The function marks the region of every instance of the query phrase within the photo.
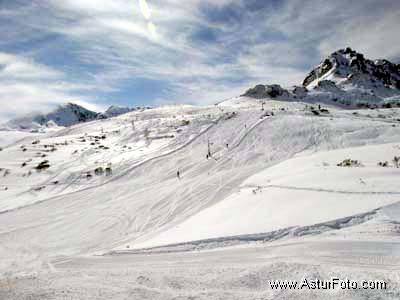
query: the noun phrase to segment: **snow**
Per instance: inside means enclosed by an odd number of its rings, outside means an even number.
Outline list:
[[[136,249],[219,237],[249,234],[257,232],[269,232],[283,228],[298,226],[305,226],[337,219],[344,216],[349,216],[367,212],[377,208],[397,202],[400,194],[397,182],[400,174],[400,169],[394,168],[385,168],[377,166],[376,161],[380,157],[384,159],[393,157],[400,151],[400,144],[386,144],[375,146],[368,146],[323,152],[312,155],[290,159],[256,174],[243,182],[236,193],[199,213],[182,223],[152,239],[141,244],[135,245]],[[362,161],[363,167],[344,168],[335,165],[349,157]]]
[[[326,278],[336,274],[354,279],[363,278],[367,269],[370,279],[383,278],[391,284],[391,290],[358,292],[350,291],[325,294],[326,299],[362,299],[366,297],[398,298],[400,282],[393,274],[400,258],[398,233],[400,218],[398,177],[400,169],[395,168],[391,160],[400,154],[400,109],[346,110],[329,106],[329,113],[315,116],[306,102],[266,101],[262,112],[260,101],[245,97],[237,97],[212,106],[171,105],[147,110],[137,110],[108,119],[96,120],[63,128],[55,127],[42,133],[22,135],[22,140],[0,133],[0,138],[7,141],[0,155],[0,298],[77,299],[303,299],[317,296],[316,291],[305,292],[273,291],[268,287],[267,279],[295,279],[304,274]],[[349,158],[362,162],[361,167],[338,167],[338,163]],[[95,175],[94,169],[112,167],[112,174]],[[40,172],[34,168],[47,159],[51,167]],[[381,161],[389,161],[390,167],[377,166]],[[213,156],[207,160],[208,142]],[[379,259],[387,260],[388,264],[379,264]],[[19,136],[17,132],[9,131],[10,136]],[[176,175],[177,169],[182,174],[179,180]]]
[[[399,252],[399,245],[390,242],[344,241],[339,240],[326,242],[301,240],[295,242],[275,243],[250,247],[234,248],[216,252],[199,252],[111,256],[101,257],[79,257],[68,260],[61,260],[54,262],[53,267],[56,271],[39,274],[17,280],[4,281],[4,288],[0,292],[4,299],[22,299],[32,297],[39,299],[165,299],[325,299],[399,299],[399,276],[395,266],[399,261],[399,257],[392,254]],[[389,288],[385,290],[316,290],[273,290],[269,285],[269,281],[280,280],[296,280],[301,282],[302,278],[328,280],[333,277],[357,281],[368,280],[384,280]]]
[[[4,148],[5,147],[25,138],[26,137],[30,137],[35,136],[38,134],[23,131],[5,130],[0,130],[0,147]]]

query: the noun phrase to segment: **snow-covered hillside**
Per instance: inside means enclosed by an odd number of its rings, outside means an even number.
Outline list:
[[[398,180],[400,172],[394,157],[400,157],[400,109],[346,110],[333,106],[294,102],[237,97],[212,106],[199,107],[187,105],[166,106],[142,111],[138,110],[110,118],[83,123],[28,137],[2,149],[0,153],[0,262],[2,278],[24,278],[15,282],[16,289],[0,289],[0,296],[16,299],[39,293],[58,299],[65,290],[74,299],[123,299],[125,289],[134,284],[129,295],[135,299],[262,299],[290,296],[288,291],[278,294],[259,282],[267,278],[283,279],[299,272],[319,277],[340,273],[359,278],[363,275],[361,262],[350,268],[345,265],[355,257],[372,260],[384,253],[394,260],[400,259],[398,234],[400,218]],[[386,266],[370,263],[371,277],[383,278],[397,288],[367,295],[378,295],[383,298],[399,296],[399,282]],[[347,291],[343,298],[361,299],[355,292]],[[226,294],[222,286],[237,292]],[[130,274],[125,263],[136,270]],[[107,285],[107,279],[121,284]],[[215,249],[220,251],[194,252]],[[336,299],[337,293],[327,298]],[[180,262],[186,266],[186,275]]]
[[[140,248],[230,236],[234,236],[264,232],[272,232],[283,228],[302,227],[369,212],[377,208],[397,202],[400,196],[398,185],[399,170],[392,167],[382,167],[376,163],[377,158],[392,158],[400,153],[400,143],[367,146],[320,152],[310,155],[296,157],[285,161],[258,173],[243,182],[232,195],[154,238],[136,246]],[[347,158],[353,158],[359,160],[363,166],[357,167],[338,167],[337,164]]]

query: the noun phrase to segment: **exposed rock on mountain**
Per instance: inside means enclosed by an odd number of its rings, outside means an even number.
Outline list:
[[[383,59],[373,61],[364,57],[364,55],[355,51],[350,48],[341,49],[333,53],[326,58],[306,76],[301,87],[297,86],[287,90],[276,84],[270,85],[259,85],[248,90],[243,96],[246,96],[258,99],[268,98],[293,101],[299,100],[313,102],[334,102],[342,105],[364,107],[377,106],[398,105],[400,102],[400,65],[391,62]]]
[[[283,89],[280,85],[276,84],[271,84],[273,85],[257,85],[253,88],[248,89],[246,92],[243,96],[246,96],[260,99],[268,97],[275,98],[287,97],[289,96],[289,92],[285,89]]]
[[[98,113],[89,110],[79,105],[72,103],[68,103],[64,105],[61,105],[53,111],[49,113],[45,114],[32,114],[22,117],[14,119],[6,123],[6,127],[11,129],[26,130],[37,130],[48,125],[53,128],[55,125],[62,126],[70,126],[75,124],[89,121],[97,119]]]
[[[302,86],[295,86],[292,91],[294,99],[295,98],[301,98],[299,99],[306,97],[308,92],[307,88],[306,88]]]
[[[130,112],[136,110],[135,108],[124,107],[120,106],[116,106],[112,105],[103,113],[104,116],[108,118],[113,117]]]
[[[310,72],[303,82],[303,86],[308,87],[315,85],[321,80],[328,79],[333,81],[338,85],[344,86],[342,85],[352,84],[356,86],[372,89],[386,88],[387,89],[400,89],[400,66],[384,59],[377,60],[373,61],[364,57],[364,55],[355,51],[350,48],[345,49],[341,49],[333,53],[323,61],[323,62]]]

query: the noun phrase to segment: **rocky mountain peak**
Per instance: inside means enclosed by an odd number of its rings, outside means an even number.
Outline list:
[[[332,80],[337,84],[344,85],[350,83],[359,86],[369,88],[377,88],[382,87],[394,89],[400,89],[400,70],[399,66],[385,59],[380,59],[373,61],[367,58],[362,54],[348,47],[347,48],[338,50],[334,52],[326,58],[315,68],[307,75],[303,82],[303,86],[308,87],[314,86],[321,80]]]
[[[46,127],[48,123],[54,126],[70,126],[75,124],[89,121],[97,119],[98,113],[87,109],[77,104],[73,103],[65,103],[67,104],[60,105],[52,111],[48,113],[34,113],[8,121],[5,125],[6,127],[11,129],[26,130],[38,130],[42,126]]]

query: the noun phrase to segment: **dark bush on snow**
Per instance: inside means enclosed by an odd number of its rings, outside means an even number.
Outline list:
[[[182,120],[181,125],[182,126],[186,126],[190,124],[190,121],[188,120]]]
[[[389,165],[390,164],[386,161],[384,162],[380,162],[379,161],[378,166],[384,167],[388,167]]]
[[[103,167],[99,167],[94,170],[95,175],[99,176],[104,174],[104,170]]]
[[[310,111],[315,115],[320,115],[320,114],[317,110],[313,109]]]
[[[49,162],[50,161],[46,160],[44,161],[43,161],[36,166],[35,169],[39,171],[48,169],[50,166]]]
[[[357,160],[347,159],[346,159],[341,162],[337,164],[337,166],[344,167],[358,167],[362,166],[361,162]]]

